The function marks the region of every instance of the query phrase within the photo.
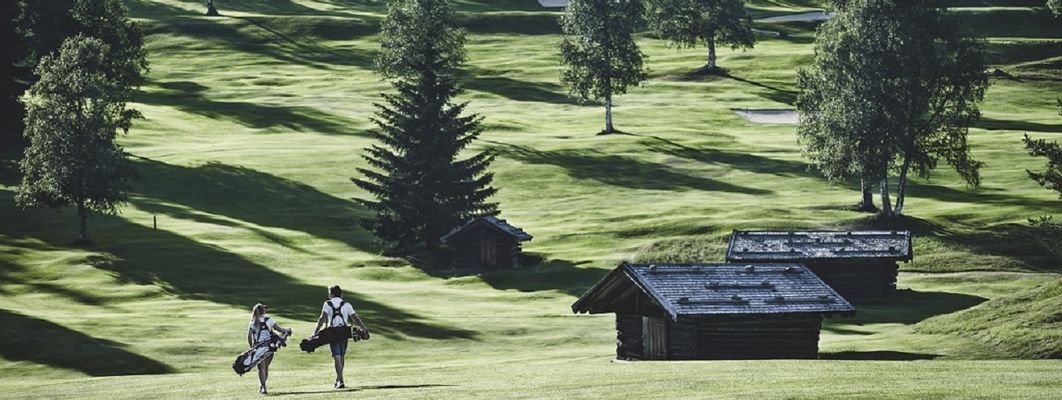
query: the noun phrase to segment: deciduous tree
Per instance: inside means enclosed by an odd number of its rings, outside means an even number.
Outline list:
[[[716,45],[728,45],[733,49],[752,48],[755,41],[751,19],[744,7],[745,0],[647,0],[647,13],[649,25],[658,36],[671,41],[673,45],[682,48],[698,47],[702,44],[707,46],[707,58],[705,69],[711,71],[717,68]]]
[[[373,120],[379,129],[373,133],[380,143],[370,147],[364,156],[371,168],[357,168],[362,177],[352,179],[355,184],[370,193],[375,199],[361,202],[376,214],[373,218],[363,221],[363,225],[398,253],[411,253],[423,248],[433,250],[438,247],[440,237],[473,216],[497,214],[497,205],[487,201],[496,191],[491,185],[494,175],[487,170],[494,156],[482,151],[463,159],[458,156],[480,135],[482,118],[474,114],[465,115],[466,103],[454,103],[453,98],[461,91],[454,76],[462,58],[463,37],[455,26],[446,0],[407,0],[393,4],[384,26],[383,52],[377,62],[382,73],[391,77],[395,93],[385,94]]]
[[[628,87],[638,85],[647,78],[644,62],[645,56],[638,47],[633,36],[643,13],[642,3],[637,0],[571,0],[562,21],[563,37],[560,47],[563,68],[561,80],[570,87],[570,92],[583,100],[605,101],[605,128],[601,133],[606,134],[615,132],[612,119],[613,96],[626,93]]]
[[[813,65],[799,72],[798,85],[801,91],[796,105],[802,114],[798,131],[805,152],[826,176],[834,179],[854,175],[866,182],[880,182],[881,214],[887,217],[903,214],[909,172],[926,178],[941,160],[949,164],[971,185],[979,185],[982,163],[973,159],[967,140],[967,129],[980,115],[978,106],[988,85],[981,41],[962,36],[958,24],[944,16],[944,11],[938,2],[930,0],[852,0],[835,3],[837,15],[822,25],[817,33]],[[893,206],[888,176],[896,172],[898,185]]]
[[[132,176],[132,169],[123,150],[115,141],[117,130],[128,132],[133,119],[139,117],[139,113],[125,107],[127,87],[113,78],[107,54],[113,54],[101,40],[78,35],[65,41],[57,54],[43,57],[35,71],[39,79],[22,98],[26,108],[25,131],[29,144],[19,166],[24,177],[15,199],[20,206],[58,208],[73,206],[77,209],[79,227],[78,242],[88,242],[87,218],[90,212],[109,214],[117,212],[118,205],[126,199]]]

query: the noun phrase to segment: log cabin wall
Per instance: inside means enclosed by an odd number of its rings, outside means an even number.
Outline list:
[[[447,244],[453,249],[453,261],[456,266],[467,268],[493,268],[502,269],[514,267],[519,251],[519,243],[509,236],[495,230],[482,227],[478,227],[464,232],[457,236],[450,239]],[[493,245],[493,250],[483,247]]]
[[[898,269],[896,262],[887,260],[843,259],[841,260],[809,260],[805,263],[812,271],[841,295],[849,299],[864,299],[884,297],[895,294]]]
[[[643,352],[644,344],[642,338],[643,331],[642,324],[642,316],[629,314],[616,314],[617,346],[617,359],[626,360],[639,360],[643,359]]]
[[[757,317],[690,317],[671,322],[669,329],[669,358],[675,360],[773,359],[816,359],[818,354],[818,345],[822,316],[817,314],[809,315]]]

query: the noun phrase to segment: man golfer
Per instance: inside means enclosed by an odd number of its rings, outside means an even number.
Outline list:
[[[324,304],[314,334],[318,333],[327,321],[328,329],[345,330],[344,334],[336,336],[336,340],[330,343],[331,352],[334,362],[336,374],[335,389],[341,389],[345,388],[343,373],[346,352],[350,337],[350,321],[353,320],[363,331],[363,337],[368,338],[368,330],[366,326],[354,310],[353,306],[342,299],[342,289],[338,286],[330,286],[329,291],[329,298]]]

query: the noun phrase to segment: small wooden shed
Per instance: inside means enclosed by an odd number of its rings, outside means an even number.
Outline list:
[[[887,296],[895,293],[898,268],[897,261],[912,261],[912,250],[911,235],[909,231],[734,231],[727,252],[727,261],[736,263],[787,262],[798,262],[806,265],[835,290],[848,299],[865,299]]]
[[[749,265],[729,264],[633,264],[623,263],[591,288],[571,306],[575,313],[616,313],[617,358],[632,360],[683,360],[817,358],[822,318],[827,315],[852,315],[855,311],[851,304],[833,290],[803,265],[779,263]]]
[[[521,253],[521,243],[532,239],[531,235],[501,219],[493,216],[486,216],[473,219],[442,237],[441,241],[453,251],[453,264],[458,267],[491,269],[504,268],[514,268],[519,266],[519,257]]]

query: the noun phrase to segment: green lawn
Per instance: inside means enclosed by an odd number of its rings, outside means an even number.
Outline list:
[[[978,126],[970,132],[975,155],[986,162],[983,187],[971,189],[945,169],[912,184],[903,227],[915,231],[915,261],[901,266],[900,293],[893,301],[859,304],[856,318],[827,320],[820,344],[823,361],[615,363],[612,316],[571,316],[570,303],[621,260],[720,260],[731,229],[871,227],[868,215],[846,210],[859,197],[856,184],[824,182],[800,154],[793,126],[752,125],[731,112],[732,108],[791,108],[796,70],[811,59],[813,24],[780,24],[788,38],[765,38],[750,50],[719,53],[729,77],[703,77],[691,72],[704,63],[702,49],[676,50],[646,35],[638,41],[649,57],[652,81],[618,99],[615,118],[624,135],[596,136],[604,121],[601,106],[577,104],[560,84],[555,13],[541,11],[536,1],[455,1],[470,32],[465,100],[486,118],[486,131],[474,150],[490,149],[499,155],[493,167],[504,217],[536,237],[524,248],[545,261],[533,269],[481,274],[423,271],[383,255],[356,220],[368,213],[351,199],[367,197],[350,182],[368,144],[373,103],[390,87],[370,70],[384,1],[312,0],[217,2],[225,18],[200,18],[201,1],[129,0],[130,7],[147,28],[151,78],[133,105],[146,115],[121,142],[135,157],[141,175],[130,203],[119,216],[91,218],[92,247],[71,246],[77,224],[72,212],[20,211],[13,206],[17,150],[5,147],[0,162],[0,332],[10,339],[0,349],[0,398],[226,398],[255,395],[255,377],[235,377],[228,365],[241,349],[250,306],[259,301],[272,305],[277,319],[301,336],[311,330],[327,284],[341,284],[374,332],[373,340],[352,345],[349,379],[358,390],[340,394],[361,398],[835,398],[1054,398],[1062,390],[1058,290],[1062,261],[1045,250],[1026,218],[1062,212],[1062,201],[1027,178],[1025,169],[1043,169],[1043,162],[1027,156],[1020,141],[1023,134],[1054,139],[1062,130],[1054,99],[1062,93],[1062,26],[1023,2],[966,1],[954,15],[985,27],[992,63],[1014,77],[994,79]],[[293,347],[280,352],[271,385],[275,393],[330,395],[330,361],[323,353],[301,354]],[[818,9],[823,1],[762,1],[749,5],[759,16]]]

